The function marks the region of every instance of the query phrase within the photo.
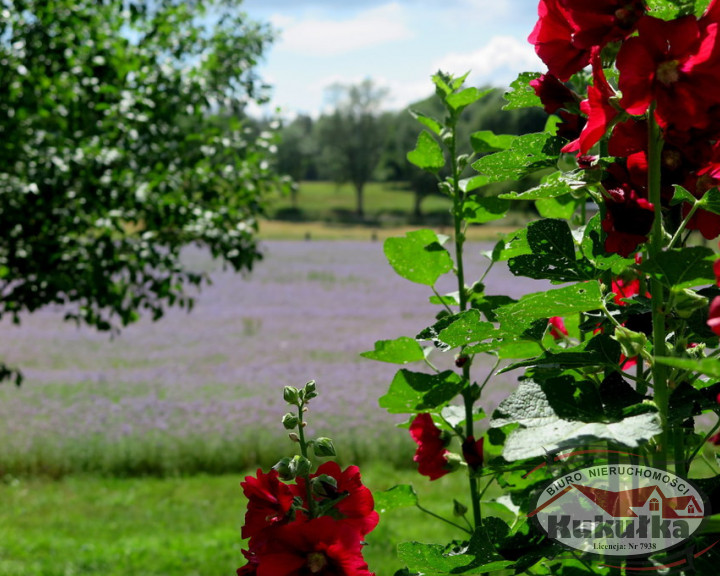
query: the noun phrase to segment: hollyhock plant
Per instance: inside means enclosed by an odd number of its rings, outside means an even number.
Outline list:
[[[559,0],[572,20],[574,33],[572,39],[573,46],[586,49],[601,48],[611,42],[622,40],[628,37],[636,30],[638,20],[646,13],[647,9],[644,0],[599,0],[591,2],[587,0]]]
[[[710,304],[708,314],[707,324],[712,331],[717,335],[720,336],[720,296],[714,298]]]
[[[239,576],[373,576],[362,556],[363,539],[378,523],[378,514],[374,510],[374,500],[372,494],[362,483],[358,466],[350,466],[343,471],[337,463],[329,461],[321,465],[315,473],[311,473],[312,465],[308,457],[311,448],[318,457],[334,456],[334,445],[328,438],[306,439],[304,415],[307,411],[309,401],[317,396],[315,383],[311,381],[302,389],[286,386],[283,395],[286,401],[297,410],[297,414],[288,413],[281,419],[292,440],[299,444],[301,454],[291,458],[283,458],[268,474],[258,469],[256,477],[248,476],[241,485],[248,500],[245,523],[242,529],[242,538],[249,538],[248,549],[242,551],[247,563],[236,571]]]
[[[409,429],[411,436],[418,446],[413,460],[418,463],[418,470],[420,474],[427,476],[433,481],[452,471],[447,458],[448,452],[442,439],[442,433],[435,425],[430,414],[426,413],[421,413],[414,418]]]

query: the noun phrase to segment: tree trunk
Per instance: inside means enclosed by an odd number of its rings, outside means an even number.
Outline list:
[[[364,207],[363,198],[364,184],[360,184],[356,183],[355,185],[356,191],[356,213],[359,218],[364,218]]]

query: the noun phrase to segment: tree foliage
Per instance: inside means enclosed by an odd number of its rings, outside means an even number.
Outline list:
[[[1,0],[0,13],[0,318],[9,315],[17,324],[20,313],[56,303],[67,310],[66,318],[108,331],[135,321],[143,308],[158,319],[166,305],[192,306],[185,286],[202,284],[207,278],[186,268],[180,260],[180,248],[194,242],[206,246],[235,270],[248,270],[260,255],[254,240],[255,218],[261,212],[263,194],[278,183],[269,161],[275,135],[270,131],[258,134],[243,118],[246,104],[265,99],[265,89],[253,69],[273,36],[266,26],[252,22],[237,10],[238,2],[85,0]]]

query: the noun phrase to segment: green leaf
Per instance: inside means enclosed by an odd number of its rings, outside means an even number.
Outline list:
[[[516,137],[509,149],[482,157],[472,164],[473,168],[489,178],[491,182],[498,182],[508,180],[518,180],[538,170],[554,166],[563,144],[563,139],[543,133],[532,133]]]
[[[415,149],[407,153],[407,157],[408,161],[422,169],[436,174],[445,164],[445,159],[440,145],[431,134],[423,130],[419,135]]]
[[[545,218],[560,218],[569,220],[583,201],[575,198],[568,193],[567,195],[536,201],[536,207],[541,216]]]
[[[519,334],[528,329],[533,320],[555,316],[566,316],[576,313],[599,309],[602,304],[602,296],[599,284],[593,281],[575,284],[571,286],[529,294],[523,297],[516,303],[504,306],[497,311],[497,316],[500,321],[502,331],[511,334]]]
[[[507,92],[504,97],[508,103],[502,108],[505,110],[511,110],[530,107],[542,107],[542,103],[539,97],[535,93],[534,89],[530,85],[531,81],[540,77],[541,73],[536,73],[524,72],[519,75],[517,79],[510,84],[511,91]]]
[[[479,175],[470,178],[466,178],[459,181],[459,185],[460,189],[464,192],[470,192],[484,186],[488,184],[488,178],[484,176]]]
[[[395,374],[388,393],[379,399],[379,406],[391,413],[412,413],[432,410],[444,406],[460,392],[463,386],[462,380],[458,374],[450,370],[431,375],[402,369]]]
[[[558,219],[545,219],[530,223],[527,228],[527,241],[532,253],[515,257],[509,260],[510,271],[516,276],[522,276],[535,279],[549,279],[556,282],[562,282],[593,279],[592,267],[588,261],[576,259],[574,240],[567,221]]]
[[[510,201],[502,199],[496,196],[480,197],[475,196],[466,200],[463,205],[463,217],[469,223],[485,223],[503,218],[507,213],[510,207]]]
[[[712,188],[706,192],[700,200],[699,203],[702,209],[715,214],[720,214],[720,190],[717,188]]]
[[[474,87],[470,87],[458,92],[448,95],[445,101],[449,108],[457,113],[461,111],[466,107],[482,98],[493,90],[492,88],[483,90]]]
[[[662,428],[657,413],[647,413],[629,417],[615,423],[574,421],[561,418],[551,404],[547,393],[540,384],[531,380],[523,380],[513,394],[499,405],[490,423],[490,427],[497,428],[511,424],[520,424],[507,437],[503,451],[503,456],[507,461],[512,461],[543,456],[561,449],[572,447],[598,440],[606,440],[623,446],[634,447],[660,433]]]
[[[429,286],[433,286],[439,277],[453,269],[453,261],[446,249],[442,247],[436,233],[430,230],[419,230],[406,233],[405,237],[387,239],[384,244],[384,252],[390,264],[399,275],[413,282]]]
[[[483,130],[472,133],[470,137],[472,147],[475,153],[482,154],[509,149],[516,135],[506,134],[498,135],[489,130]]]
[[[608,335],[600,333],[588,341],[573,347],[556,352],[548,350],[538,357],[514,363],[502,369],[499,373],[510,371],[520,367],[539,366],[556,366],[563,369],[577,367],[606,366],[613,369],[618,367],[621,351],[619,343]]]
[[[679,185],[675,185],[673,197],[670,203],[671,206],[674,206],[683,202],[688,202],[693,205],[697,200],[688,190]]]
[[[659,279],[668,287],[676,289],[690,288],[701,285],[713,284],[715,280],[713,266],[716,256],[710,248],[699,246],[668,250],[657,255],[651,260],[647,260],[641,264],[641,269],[647,273]]]
[[[479,309],[472,309],[450,316],[446,316],[432,326],[427,328],[417,335],[417,340],[432,340],[436,346],[444,351],[497,336],[498,332],[493,323],[481,321]]]
[[[715,378],[720,378],[720,359],[712,358],[696,359],[668,357],[656,357],[655,361],[661,364],[702,374]]]
[[[512,566],[514,562],[503,559],[495,550],[484,529],[480,529],[474,533],[467,547],[459,550],[447,550],[444,546],[409,542],[398,544],[398,557],[411,571],[415,571],[427,576],[433,576],[449,574],[464,574],[468,575],[483,574],[504,569]]]
[[[486,257],[495,262],[505,261],[513,257],[525,254],[530,254],[532,251],[527,240],[527,228],[523,228],[513,233],[507,235],[502,239],[497,242],[492,251],[488,251],[483,253]]]
[[[411,485],[397,485],[387,490],[373,493],[375,509],[382,513],[399,508],[410,507],[415,507],[418,503],[418,499],[417,494]]]
[[[501,194],[500,197],[512,200],[539,200],[564,196],[583,186],[584,183],[568,178],[563,172],[554,172],[542,179],[541,184],[535,187],[520,193],[516,192]]]
[[[412,117],[421,123],[428,128],[435,134],[439,136],[442,130],[442,125],[438,121],[433,118],[422,113],[416,110],[410,109],[409,111]]]
[[[605,251],[601,231],[601,219],[599,213],[591,218],[585,228],[580,245],[583,254],[594,266],[600,275],[604,271],[611,270],[614,276],[619,275],[629,267],[634,264],[634,260],[629,258],[624,258],[617,254],[608,255]]]
[[[420,361],[424,360],[424,353],[422,348],[415,339],[403,336],[393,340],[384,340],[376,341],[374,345],[374,350],[361,353],[360,356],[370,359],[385,362],[399,364],[405,364],[411,362]]]

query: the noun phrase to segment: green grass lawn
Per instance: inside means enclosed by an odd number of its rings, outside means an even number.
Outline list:
[[[228,475],[162,479],[154,478],[117,479],[90,477],[70,477],[57,481],[34,479],[6,480],[0,486],[0,576],[150,576],[232,576],[242,563],[240,531],[246,503],[239,485],[243,475]],[[390,576],[401,566],[394,553],[397,542],[409,540],[443,543],[462,536],[461,532],[414,509],[402,509],[381,514],[380,525],[368,536],[365,557],[371,569],[379,576]],[[363,467],[363,481],[374,491],[383,490],[400,483],[414,483],[424,506],[451,518],[452,495],[461,500],[466,492],[464,474],[454,474],[432,482],[412,471],[399,471],[381,464]]]

